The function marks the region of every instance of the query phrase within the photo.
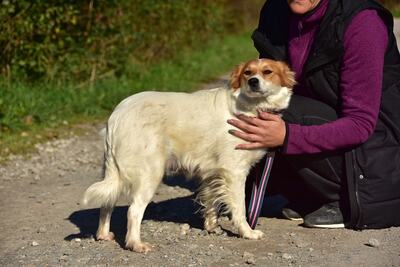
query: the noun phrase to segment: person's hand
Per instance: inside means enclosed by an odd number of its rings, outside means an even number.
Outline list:
[[[229,133],[246,141],[250,143],[240,144],[235,149],[243,149],[247,150],[265,148],[270,148],[277,147],[283,145],[286,133],[286,128],[285,123],[279,115],[272,114],[265,112],[259,112],[259,117],[250,117],[243,115],[236,115],[239,120],[233,119],[228,120],[227,122],[241,130],[229,130]]]

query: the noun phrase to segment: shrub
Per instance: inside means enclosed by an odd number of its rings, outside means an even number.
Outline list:
[[[197,47],[208,40],[232,32],[238,32],[244,29],[249,30],[257,17],[262,0],[241,1],[237,0],[133,0],[127,1],[105,0],[54,0],[50,1],[30,0],[3,0],[0,5],[0,57],[1,75],[10,81],[14,79],[25,80],[47,80],[63,82],[69,80],[80,82],[94,80],[98,77],[110,75],[120,75],[128,64],[142,65],[170,58],[189,48]]]

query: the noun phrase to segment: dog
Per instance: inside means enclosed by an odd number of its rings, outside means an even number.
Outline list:
[[[241,237],[249,239],[259,239],[263,237],[262,231],[251,229],[246,220],[245,207],[245,181],[251,167],[266,154],[267,149],[247,150],[235,150],[235,146],[244,141],[228,133],[230,126],[226,122],[239,114],[256,117],[258,111],[278,112],[287,108],[295,82],[293,73],[285,63],[266,59],[255,59],[239,65],[233,70],[228,86],[189,93],[145,91],[131,96],[125,99],[115,108],[108,121],[106,129],[103,174],[104,180],[93,184],[86,190],[83,202],[96,204],[101,207],[98,229],[96,235],[97,240],[112,240],[114,236],[110,229],[110,219],[113,208],[121,195],[125,195],[130,203],[127,216],[128,222],[126,238],[126,248],[136,252],[147,253],[153,246],[140,240],[140,227],[145,209],[152,198],[165,173],[173,169],[182,169],[192,177],[199,177],[201,184],[197,197],[203,208],[204,226],[207,231],[212,232],[218,228],[218,214],[228,214]]]

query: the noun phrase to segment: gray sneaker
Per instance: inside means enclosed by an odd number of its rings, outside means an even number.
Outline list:
[[[315,228],[328,228],[332,229],[343,228],[345,227],[342,211],[341,213],[339,206],[337,202],[332,202],[334,203],[329,203],[324,205],[315,211],[306,215],[304,218],[304,223],[302,224],[306,227]]]

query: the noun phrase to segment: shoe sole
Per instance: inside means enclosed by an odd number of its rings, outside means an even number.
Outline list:
[[[291,217],[286,214],[287,213],[283,211],[282,214],[283,217],[289,220],[294,221],[303,221],[303,218],[297,218]]]
[[[303,221],[303,219],[301,218],[292,218],[284,217],[287,219],[293,221]]]
[[[345,228],[345,224],[344,223],[332,224],[325,224],[327,225],[320,224],[316,225],[307,223],[306,222],[302,225],[309,228],[317,228],[334,229],[340,229]]]

